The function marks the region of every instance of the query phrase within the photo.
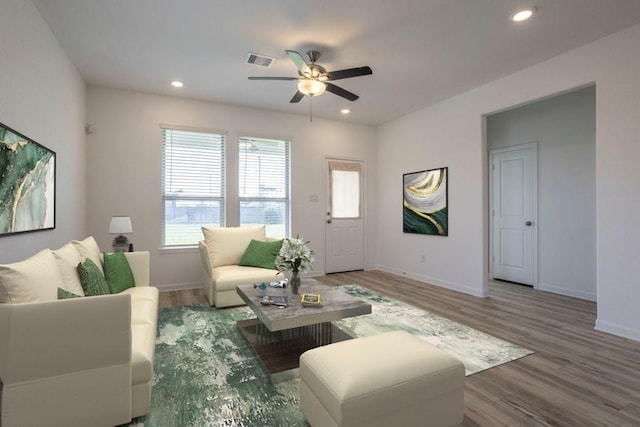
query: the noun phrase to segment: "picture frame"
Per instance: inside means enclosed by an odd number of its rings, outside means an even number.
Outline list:
[[[403,233],[448,236],[448,167],[431,169],[403,174]]]
[[[0,122],[0,237],[23,233],[55,229],[56,225],[56,153],[28,137]]]

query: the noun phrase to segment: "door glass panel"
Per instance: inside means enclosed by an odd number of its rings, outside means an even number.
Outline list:
[[[331,210],[333,218],[360,218],[360,171],[331,170]]]

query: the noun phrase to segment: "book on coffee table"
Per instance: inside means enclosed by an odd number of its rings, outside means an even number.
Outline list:
[[[289,300],[288,296],[284,295],[266,295],[262,297],[261,304],[266,305],[273,305],[285,307],[289,305]]]

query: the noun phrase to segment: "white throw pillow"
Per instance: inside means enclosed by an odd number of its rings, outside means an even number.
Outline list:
[[[83,259],[87,258],[92,260],[103,274],[104,276],[104,272],[102,260],[102,255],[98,246],[95,240],[92,236],[90,236],[81,241],[76,240],[72,240],[71,242],[77,250]]]
[[[78,264],[82,262],[82,258],[80,254],[72,243],[68,243],[61,248],[52,251],[55,258],[64,283],[64,289],[77,295],[84,296],[84,292],[82,287],[77,269]]]
[[[266,241],[265,230],[265,225],[258,226],[238,227],[224,227],[210,228],[202,227],[203,233],[208,250],[211,263],[214,268],[226,265],[238,265],[243,255],[252,239],[260,241]]]
[[[0,303],[24,303],[42,301],[57,300],[57,289],[65,286],[56,262],[55,258],[49,249],[46,249],[23,261],[11,264],[0,265]]]

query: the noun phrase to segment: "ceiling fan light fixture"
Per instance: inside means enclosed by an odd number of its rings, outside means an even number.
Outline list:
[[[512,20],[515,22],[522,22],[527,20],[531,18],[536,11],[538,9],[534,6],[526,8],[520,10],[513,15],[512,16]]]
[[[303,79],[298,82],[298,90],[306,95],[313,96],[318,96],[323,94],[326,89],[326,85],[322,82],[318,80],[307,79]]]

